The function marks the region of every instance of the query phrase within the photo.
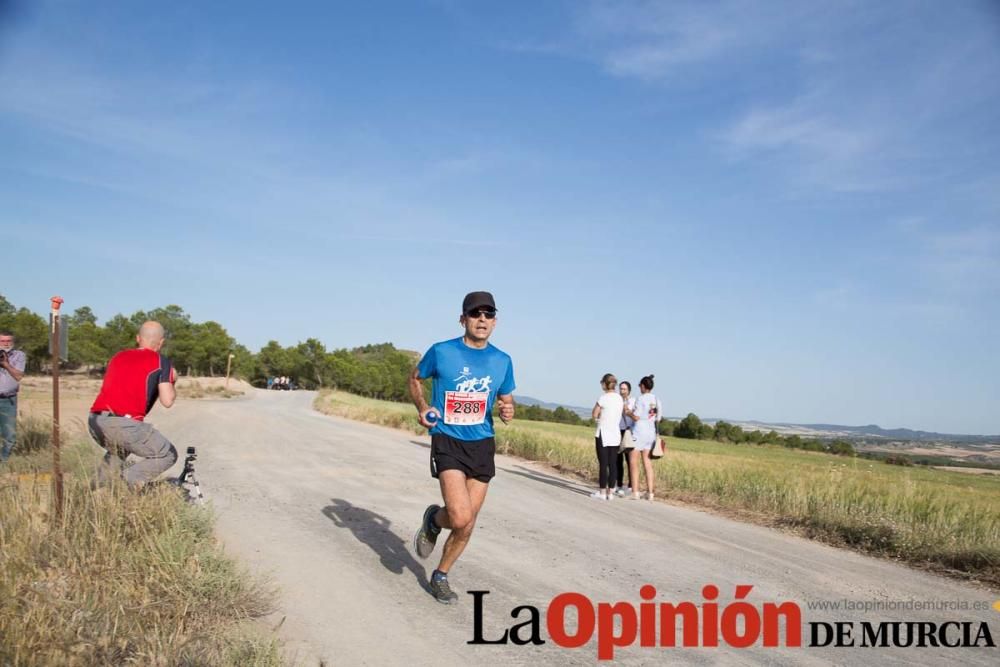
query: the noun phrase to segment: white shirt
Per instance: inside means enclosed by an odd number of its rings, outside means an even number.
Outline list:
[[[655,395],[650,392],[640,395],[636,400],[636,404],[633,410],[637,417],[634,430],[634,436],[638,446],[653,443],[656,437],[656,422],[658,421],[659,413],[652,415],[653,408],[658,406],[658,400]]]
[[[595,437],[599,435],[602,441],[602,445],[606,447],[612,446],[616,447],[620,444],[621,438],[619,427],[624,404],[622,397],[616,392],[606,392],[599,397],[597,404],[601,409],[595,433]]]
[[[19,384],[5,368],[0,367],[0,395],[7,396],[16,395],[19,390]],[[26,365],[26,356],[24,352],[16,349],[12,349],[7,354],[8,364],[19,371],[23,372]]]
[[[632,428],[634,424],[634,420],[623,412],[622,417],[619,423],[619,430],[633,429]],[[627,402],[627,406],[628,410],[634,412],[636,399],[635,397],[630,395],[630,396]]]

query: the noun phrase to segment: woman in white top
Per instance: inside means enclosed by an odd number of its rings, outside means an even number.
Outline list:
[[[640,382],[640,396],[636,399],[634,407],[624,412],[635,421],[633,432],[635,443],[635,448],[630,455],[630,467],[633,472],[631,478],[633,497],[638,498],[638,460],[641,455],[649,500],[654,500],[654,475],[650,452],[658,436],[656,425],[660,418],[658,398],[652,393],[653,385],[653,374],[642,378]]]
[[[627,495],[627,488],[624,484],[624,474],[627,467],[629,475],[629,487],[633,485],[631,481],[635,475],[630,458],[633,447],[629,446],[628,448],[619,452],[616,458],[617,473],[616,482],[616,495],[623,496]],[[630,442],[632,442],[631,433],[635,421],[624,411],[624,409],[631,411],[635,408],[635,397],[631,396],[631,384],[627,381],[620,381],[619,386],[619,392],[623,399],[624,403],[623,414],[619,423],[619,434],[623,439],[626,430],[630,432]]]
[[[613,496],[613,487],[616,477],[616,461],[617,451],[620,440],[619,423],[622,415],[624,402],[622,398],[616,391],[617,380],[613,374],[608,373],[603,376],[601,383],[604,392],[597,401],[591,415],[597,422],[595,440],[599,469],[599,490],[592,494],[593,498],[611,500]]]

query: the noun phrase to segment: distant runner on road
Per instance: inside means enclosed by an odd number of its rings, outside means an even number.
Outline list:
[[[448,574],[468,543],[487,492],[489,482],[495,475],[494,457],[496,449],[492,413],[496,401],[500,400],[500,417],[506,423],[515,417],[512,391],[516,388],[511,357],[487,342],[496,325],[496,308],[493,296],[488,292],[471,292],[464,298],[460,323],[465,329],[465,336],[435,344],[428,350],[410,376],[409,389],[421,422],[431,432],[431,475],[439,480],[444,507],[434,504],[427,507],[413,541],[414,549],[420,558],[426,558],[431,554],[442,529],[450,530],[439,564],[431,575],[430,591],[440,603],[451,604],[459,598],[449,587]],[[425,400],[421,379],[433,379],[431,406]]]

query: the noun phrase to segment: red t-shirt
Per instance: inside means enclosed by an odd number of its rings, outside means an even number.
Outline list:
[[[90,413],[109,411],[118,416],[126,416],[141,422],[155,403],[159,394],[158,387],[159,383],[172,381],[172,368],[170,360],[155,351],[140,348],[121,351],[112,358],[107,367],[101,390],[91,408]]]

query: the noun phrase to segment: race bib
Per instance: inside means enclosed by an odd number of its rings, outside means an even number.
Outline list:
[[[451,425],[475,425],[484,423],[486,417],[488,392],[467,392],[445,391],[445,408],[444,423]]]

